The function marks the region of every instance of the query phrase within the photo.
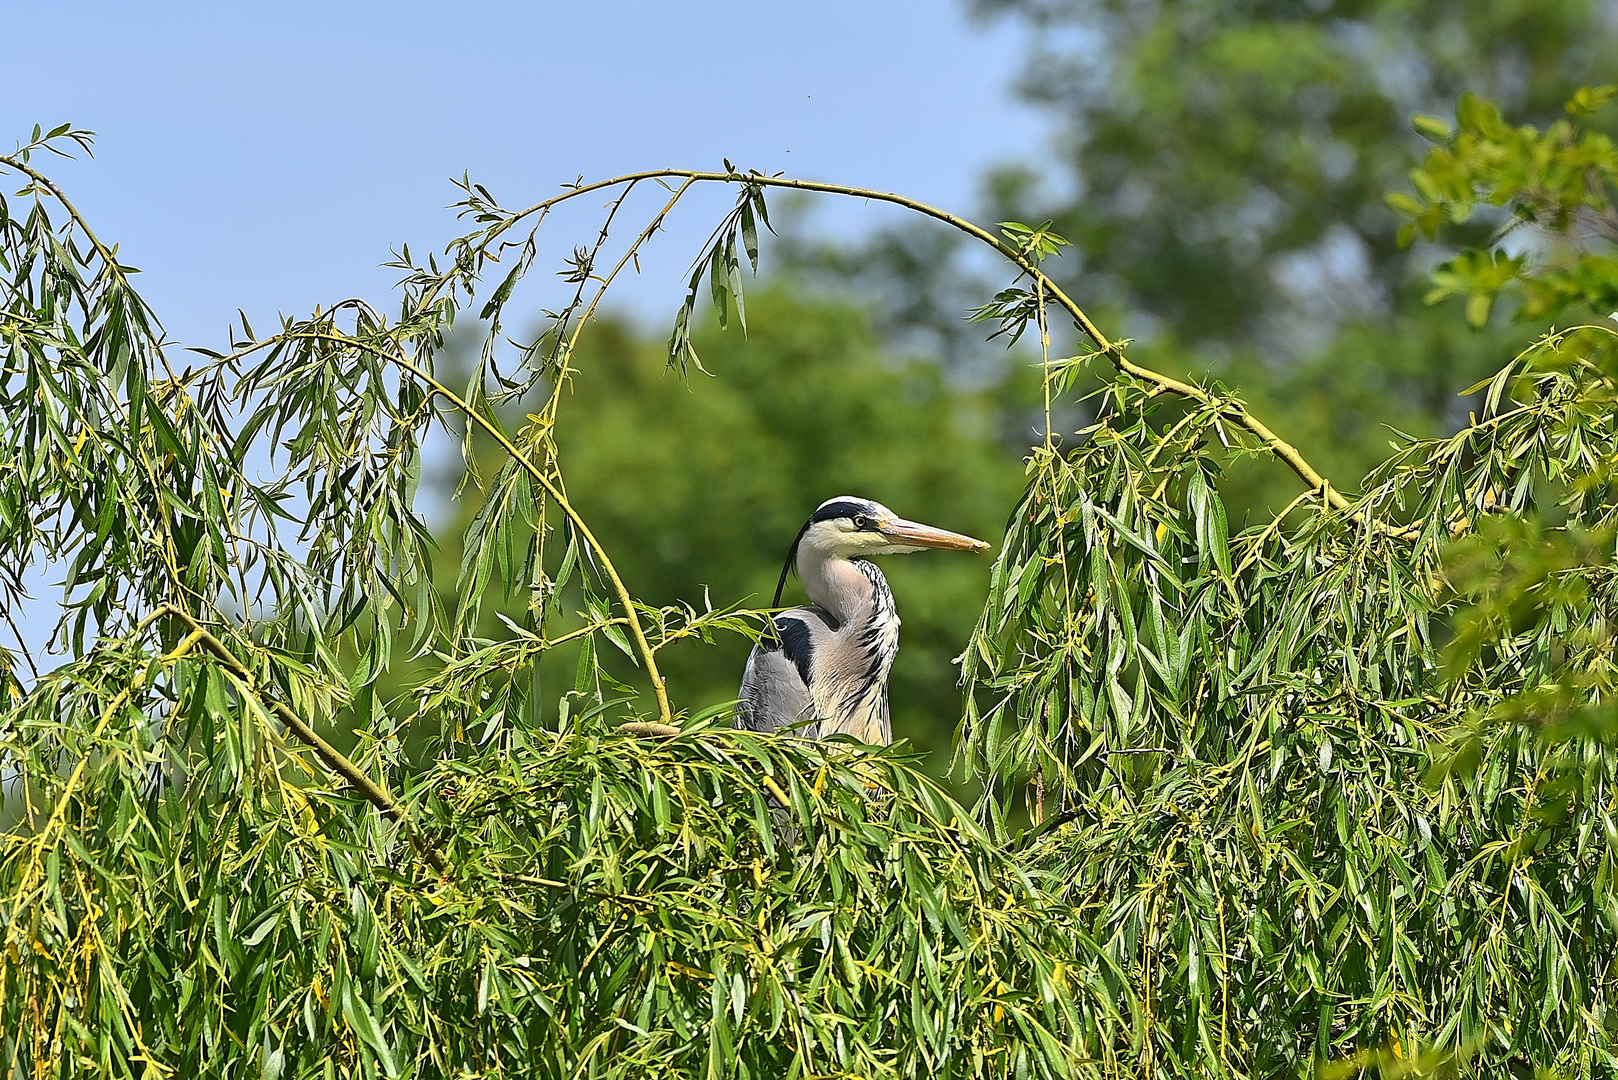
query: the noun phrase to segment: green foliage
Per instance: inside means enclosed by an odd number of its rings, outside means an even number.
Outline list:
[[[989,608],[974,640],[975,678],[995,703],[963,728],[962,759],[991,785],[996,818],[1026,792],[1040,816],[1072,819],[1036,849],[1092,933],[1135,978],[1150,1025],[1140,1064],[1168,1076],[1221,1068],[1258,1076],[1305,1069],[1312,1059],[1384,1044],[1487,1047],[1491,1061],[1514,1056],[1586,1070],[1609,1062],[1607,958],[1614,947],[1613,852],[1596,823],[1604,820],[1613,764],[1580,744],[1577,779],[1548,788],[1546,751],[1519,731],[1492,729],[1477,736],[1472,769],[1424,786],[1430,744],[1442,746],[1470,707],[1503,700],[1547,651],[1546,620],[1524,639],[1525,658],[1472,665],[1445,693],[1437,667],[1445,612],[1435,581],[1447,536],[1477,514],[1531,509],[1551,485],[1580,478],[1579,447],[1612,454],[1611,414],[1588,410],[1586,369],[1536,370],[1537,354],[1525,358],[1518,390],[1525,397],[1447,440],[1410,444],[1370,480],[1351,517],[1314,512],[1231,533],[1216,484],[1221,459],[1260,449],[1220,422],[1219,408],[1187,412],[1159,405],[1141,385],[1114,384],[1108,413],[1079,452],[1040,458],[992,578]],[[1569,501],[1569,513],[1597,528],[1613,515],[1604,491]],[[1583,337],[1546,346],[1544,352],[1603,348]]]
[[[738,237],[753,272],[757,273],[759,248],[757,225],[761,222],[770,229],[767,206],[762,187],[741,175],[727,159],[724,163],[726,173],[742,183],[742,194],[736,205],[715,230],[704,253],[700,254],[694,264],[685,300],[677,314],[668,347],[668,364],[686,374],[691,366],[704,370],[692,341],[698,294],[705,272],[708,278],[713,305],[721,328],[728,326],[729,311],[733,302],[742,331],[747,327],[740,258],[737,251]]]
[[[1241,404],[1223,393],[1194,409],[1126,376],[1106,382],[1094,425],[1074,450],[1034,453],[1028,492],[1013,515],[974,642],[959,760],[990,787],[984,814],[1002,823],[1021,802],[1042,825],[1031,856],[1060,882],[1079,917],[1134,983],[1148,1025],[1135,1068],[1159,1076],[1295,1074],[1328,1057],[1396,1072],[1421,1059],[1423,1069],[1489,1075],[1553,1065],[1567,1075],[1603,1075],[1614,1066],[1612,952],[1618,946],[1617,841],[1609,808],[1618,762],[1604,749],[1612,686],[1614,478],[1614,327],[1597,325],[1547,335],[1483,384],[1483,410],[1450,438],[1401,440],[1342,512],[1322,508],[1321,491],[1306,491],[1272,519],[1233,529],[1220,491],[1223,474],[1270,449],[1230,420]],[[1064,386],[1080,379],[1079,360],[1052,363],[1050,376]],[[1521,280],[1564,272],[1524,259]],[[1572,214],[1537,218],[1548,230],[1571,228]],[[1532,177],[1515,191],[1549,189]]]
[[[1615,729],[1613,643],[1603,600],[1614,536],[1611,525],[1592,530],[1578,525],[1547,528],[1538,517],[1501,516],[1484,521],[1476,534],[1455,543],[1446,554],[1445,577],[1460,597],[1471,605],[1457,619],[1445,656],[1446,671],[1457,679],[1480,664],[1524,667],[1525,688],[1494,702],[1478,719],[1534,724],[1548,741],[1594,736],[1610,739]],[[1469,759],[1475,751],[1470,740],[1456,754]]]
[[[897,750],[756,736],[669,696],[676,647],[733,634],[744,649],[766,612],[694,600],[703,564],[601,536],[642,537],[648,504],[620,502],[630,472],[708,508],[686,542],[709,552],[763,526],[789,534],[805,502],[720,483],[754,467],[780,491],[838,469],[975,512],[950,486],[969,474],[1004,483],[981,438],[949,437],[963,400],[915,371],[879,369],[871,341],[845,311],[756,293],[750,338],[702,342],[723,392],[652,380],[656,368],[695,359],[693,298],[667,354],[586,329],[610,285],[694,183],[735,185],[739,202],[698,258],[717,308],[742,312],[739,251],[754,259],[764,188],[802,183],[742,172],[646,174],[582,186],[515,212],[469,181],[461,207],[475,229],[422,266],[403,249],[397,318],[354,300],[259,336],[243,320],[230,349],[175,372],[129,274],[30,161],[79,133],[59,129],[0,161],[27,186],[0,206],[1,549],[15,560],[5,614],[35,559],[66,566],[57,669],[23,678],[8,657],[0,731],[0,1052],[14,1075],[539,1076],[1234,1076],[1612,1071],[1617,918],[1611,729],[1618,329],[1602,324],[1547,333],[1478,386],[1482,407],[1452,437],[1408,437],[1346,498],[1232,393],[1153,372],[1127,341],[1110,342],[1038,266],[1065,243],[1051,226],[1004,225],[1006,241],[928,210],[1009,257],[1019,276],[979,313],[1012,337],[1037,327],[1046,413],[967,654],[959,761],[986,789],[979,816],[962,809]],[[1603,252],[1555,253],[1607,193],[1556,182],[1571,155],[1600,177],[1600,144],[1578,128],[1508,129],[1471,101],[1421,175],[1450,177],[1413,207],[1466,229],[1481,202],[1532,224],[1552,257],[1484,246],[1440,269],[1440,287],[1533,289],[1575,273],[1605,289]],[[529,340],[510,343],[501,325],[554,205],[610,189],[606,227],[568,262],[568,296]],[[467,466],[486,465],[448,591],[414,500],[430,425],[459,427]],[[1230,474],[1259,463],[1284,463],[1295,494],[1281,512],[1246,525],[1226,507]],[[851,440],[814,414],[838,384],[872,399],[850,422],[895,452],[854,469]],[[456,315],[475,307],[487,328],[460,393],[439,372]],[[1094,422],[1070,445],[1052,430],[1061,395],[1096,386]],[[615,218],[655,178],[666,198],[630,242],[609,249]],[[1097,351],[1052,358],[1050,311],[1070,316]],[[653,469],[705,437],[711,471]],[[810,441],[810,460],[740,434],[764,430]],[[663,563],[669,595],[632,592]],[[562,417],[574,386],[590,427]],[[1571,99],[1581,124],[1606,91]],[[920,380],[916,409],[893,407]],[[351,757],[320,735],[345,731]]]
[[[648,748],[603,726],[599,707],[551,731],[506,724],[483,752],[443,760],[414,780],[414,812],[454,871],[433,875],[350,798],[311,782],[310,763],[264,725],[259,702],[203,658],[105,645],[93,657],[50,675],[8,719],[7,760],[37,801],[9,842],[4,1013],[8,1067],[39,1075],[216,1073],[504,1076],[640,1075],[881,1075],[1068,1074],[1079,1038],[1111,1018],[1085,1007],[1110,992],[1073,921],[927,781],[899,761],[855,760],[782,741],[713,730]],[[483,718],[464,697],[464,671],[449,671],[422,692],[435,720],[460,728]],[[761,780],[777,777],[802,828],[796,856],[784,859]],[[149,717],[173,711],[186,736],[184,790],[154,781],[174,770],[175,741],[154,734]],[[63,776],[50,748],[96,751],[92,771]],[[379,767],[388,757],[380,746],[360,760]]]
[[[66,601],[54,639],[78,651],[98,627],[117,628],[130,609],[154,604],[173,595],[216,592],[225,559],[220,536],[201,507],[219,505],[222,476],[198,458],[198,447],[219,445],[218,420],[176,397],[170,384],[153,385],[161,333],[152,314],[130,285],[133,270],[89,234],[75,213],[28,162],[45,151],[88,144],[89,133],[61,128],[34,137],[7,160],[28,184],[13,202],[0,200],[0,445],[0,551],[7,614],[20,597],[26,568],[38,557],[66,561]]]
[[[463,896],[431,898],[462,911],[422,913],[425,922],[456,929],[421,962],[429,978],[442,966],[442,993],[427,1005],[441,1016],[483,966],[479,1003],[487,999],[513,1072],[552,1058],[627,1077],[662,1070],[725,1075],[974,1075],[1024,1069],[1060,1075],[1085,1039],[1113,1018],[1084,1008],[1121,988],[1098,974],[1093,951],[1068,917],[926,780],[897,760],[852,759],[837,746],[822,754],[785,740],[712,732],[650,750],[567,728],[532,735],[537,745],[514,764],[460,763],[437,770],[424,781],[441,790],[428,821],[454,835],[447,847],[469,886]],[[759,778],[779,777],[791,811],[771,810]],[[799,849],[789,861],[777,855],[784,835]]]
[[[1614,39],[1611,23],[1591,0],[1554,0],[1526,5],[1512,0],[1337,0],[1303,4],[1282,0],[1202,0],[1143,5],[1125,0],[974,0],[979,14],[1012,16],[1028,23],[1036,41],[1022,86],[1025,97],[1049,110],[1065,136],[1061,165],[1072,176],[1074,197],[1036,211],[1072,240],[1083,258],[1055,273],[1076,295],[1099,296],[1146,316],[1196,353],[1212,342],[1229,349],[1266,344],[1268,324],[1300,316],[1357,319],[1377,308],[1331,312],[1327,291],[1380,289],[1398,310],[1412,270],[1384,216],[1373,210],[1408,169],[1410,114],[1476,90],[1520,116],[1553,116],[1577,85],[1605,77]],[[1040,198],[1033,176],[1010,173],[1000,180],[999,215],[1038,221],[1028,204]],[[1357,249],[1364,266],[1333,279],[1331,267],[1309,266],[1333,247]],[[1297,300],[1311,292],[1327,309],[1296,311]],[[1325,281],[1298,280],[1325,271]]]
[[[1611,572],[1612,525],[1598,516],[1593,524],[1584,506],[1606,495],[1618,464],[1603,446],[1614,403],[1612,327],[1604,324],[1547,339],[1540,365],[1555,372],[1577,365],[1582,388],[1570,447],[1575,474],[1556,477],[1575,513],[1544,507],[1480,524],[1477,535],[1455,544],[1447,556],[1447,579],[1470,607],[1457,621],[1446,662],[1452,675],[1480,663],[1514,662],[1524,667],[1524,686],[1473,717],[1474,723],[1528,722],[1553,743],[1575,736],[1611,737],[1611,632],[1604,601]],[[1410,178],[1417,195],[1395,194],[1388,201],[1411,216],[1401,235],[1434,237],[1448,224],[1464,224],[1496,207],[1506,217],[1488,246],[1468,249],[1435,270],[1430,302],[1464,294],[1470,322],[1481,322],[1503,294],[1516,298],[1515,321],[1602,315],[1618,304],[1618,265],[1610,249],[1618,234],[1613,192],[1618,180],[1618,155],[1609,136],[1583,125],[1615,95],[1614,86],[1580,88],[1564,105],[1568,117],[1544,129],[1507,125],[1494,103],[1463,96],[1454,129],[1431,119],[1424,125],[1437,145]],[[1510,369],[1488,385],[1490,403],[1502,398]],[[1458,755],[1468,763],[1475,754],[1474,737],[1465,737]],[[1515,255],[1503,250],[1509,236],[1521,249]]]
[[[512,357],[499,323],[536,250],[531,235],[553,202],[511,213],[470,182],[463,207],[476,230],[422,266],[400,252],[404,283],[397,318],[354,300],[258,335],[243,321],[230,346],[176,372],[123,266],[29,161],[81,133],[55,131],[0,161],[26,188],[0,205],[0,444],[4,446],[0,547],[10,559],[9,618],[24,574],[46,559],[66,566],[59,667],[24,678],[7,658],[0,726],[0,1047],[7,1075],[524,1076],[1080,1075],[1127,1038],[1130,991],[1043,883],[897,752],[760,737],[671,704],[656,659],[675,642],[757,632],[763,612],[639,600],[566,492],[557,445],[563,389],[590,381],[579,331],[662,215],[601,271],[608,230],[570,261],[571,298]],[[439,603],[431,539],[415,505],[423,441],[431,424],[457,425],[504,450],[460,539],[454,595]],[[477,305],[489,328],[463,397],[434,373],[457,313]],[[948,429],[955,407],[941,403],[879,429],[893,439]],[[539,658],[563,644],[580,648],[565,693],[535,679]],[[600,656],[613,646],[643,670],[646,692],[625,694]],[[850,325],[831,315],[795,347],[819,350]],[[415,652],[405,692],[385,692],[400,645]],[[549,392],[513,431],[494,407]],[[556,619],[562,591],[581,599],[580,621]],[[497,582],[528,601],[502,620]],[[866,388],[889,393],[909,376],[877,372]],[[920,468],[904,482],[941,485],[943,473]],[[320,735],[342,731],[347,756]]]
[[[1604,314],[1618,306],[1618,261],[1585,249],[1586,233],[1610,244],[1618,239],[1618,210],[1613,205],[1612,188],[1618,181],[1618,151],[1607,134],[1583,129],[1573,120],[1561,119],[1542,132],[1531,126],[1508,126],[1495,105],[1468,94],[1457,105],[1455,130],[1430,120],[1424,130],[1439,143],[1410,177],[1417,194],[1393,193],[1388,203],[1413,219],[1400,229],[1400,241],[1408,246],[1418,231],[1430,241],[1447,225],[1468,223],[1482,206],[1506,208],[1510,216],[1486,248],[1467,248],[1437,269],[1427,303],[1465,295],[1467,320],[1476,328],[1486,324],[1498,296],[1509,290],[1521,294],[1517,319],[1534,320],[1559,317],[1570,308]],[[1507,231],[1529,225],[1551,241],[1545,254],[1535,259],[1526,251],[1510,255],[1498,245]],[[1565,104],[1574,118],[1587,117],[1612,96],[1615,87],[1584,88]]]

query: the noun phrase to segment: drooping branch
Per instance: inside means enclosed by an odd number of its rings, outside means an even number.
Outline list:
[[[66,212],[95,250],[108,272],[127,283],[123,268],[117,261],[113,252],[100,240],[79,211],[60,188],[44,174],[34,169],[18,157],[0,154],[0,164],[26,175],[35,187],[48,193]]]
[[[360,338],[331,332],[294,330],[257,340],[220,360],[232,361],[288,341],[310,341],[363,350],[415,377],[497,441],[516,463],[541,485],[575,527],[613,587],[640,658],[644,664],[653,687],[661,722],[672,724],[673,716],[667,697],[665,682],[658,669],[654,652],[643,630],[635,603],[603,546],[560,488],[544,470],[528,458],[495,423],[420,366],[395,351],[381,349]]]
[[[667,696],[665,682],[658,669],[654,653],[645,635],[633,600],[602,545],[561,490],[545,472],[518,449],[498,426],[423,369],[401,356],[391,355],[388,359],[424,382],[500,443],[503,449],[541,485],[578,530],[611,583],[626,617],[630,631],[653,688],[661,722],[672,725],[672,713]]]

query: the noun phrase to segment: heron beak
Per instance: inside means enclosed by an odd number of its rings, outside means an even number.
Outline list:
[[[919,549],[927,548],[981,552],[991,549],[989,543],[973,538],[904,519],[894,519],[879,526],[879,533],[895,543]]]

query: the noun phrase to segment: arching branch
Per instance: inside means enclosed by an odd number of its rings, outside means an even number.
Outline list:
[[[627,174],[571,188],[566,192],[509,215],[490,227],[473,249],[482,252],[522,220],[543,215],[557,205],[583,195],[648,180],[744,184],[838,195],[899,206],[940,222],[991,247],[1035,283],[1038,289],[1071,317],[1075,325],[1118,370],[1152,385],[1157,389],[1218,409],[1221,415],[1254,435],[1333,509],[1345,512],[1350,507],[1345,497],[1291,445],[1241,405],[1220,401],[1203,389],[1133,363],[1125,356],[1123,345],[1108,338],[1073,299],[1017,248],[965,218],[898,194],[850,186],[750,173],[663,169]],[[437,281],[446,287],[456,272],[442,274]],[[438,290],[430,287],[423,294],[425,300]]]

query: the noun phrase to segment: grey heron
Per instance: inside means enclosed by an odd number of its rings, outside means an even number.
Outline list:
[[[820,505],[801,529],[787,554],[772,606],[779,607],[789,571],[795,568],[812,605],[782,611],[773,621],[774,630],[753,648],[742,679],[736,726],[766,733],[789,727],[792,734],[813,738],[846,733],[865,743],[891,742],[887,680],[898,649],[899,619],[889,585],[869,556],[915,552],[930,548],[981,552],[991,547],[987,542],[900,518],[880,503],[841,495]]]

